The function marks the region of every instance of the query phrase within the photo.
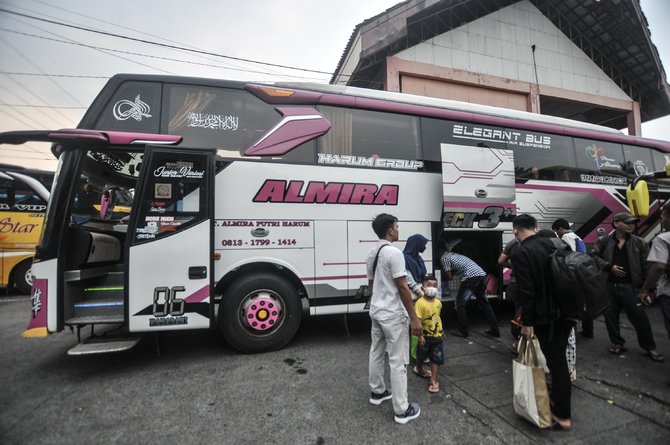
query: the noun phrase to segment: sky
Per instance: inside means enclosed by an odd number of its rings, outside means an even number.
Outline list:
[[[109,77],[118,73],[148,73],[258,81],[284,80],[328,83],[356,25],[397,4],[399,0],[220,0],[214,1],[192,0],[188,2],[172,0],[0,0],[0,131],[74,128]],[[649,23],[652,40],[667,71],[670,67],[670,29],[665,22],[670,15],[670,2],[666,0],[641,0],[642,9]],[[47,144],[27,144],[22,146],[0,145],[0,162],[53,170],[57,164]],[[670,141],[670,116],[642,124],[642,136]],[[127,37],[215,54],[201,55],[121,38]],[[99,31],[90,32],[76,27]]]

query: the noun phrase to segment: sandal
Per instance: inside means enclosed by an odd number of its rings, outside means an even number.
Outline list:
[[[439,382],[434,382],[436,383],[431,383],[428,388],[428,391],[431,393],[437,393],[440,391],[440,387]]]
[[[622,345],[618,345],[616,344],[609,347],[609,352],[612,354],[619,355],[627,351],[627,349]]]
[[[571,431],[571,425],[570,427],[566,427],[557,421],[554,420],[551,425],[550,429],[552,430],[561,431]]]
[[[650,350],[649,352],[648,350],[646,355],[652,360],[659,363],[664,361],[664,359],[663,355],[654,350]]]
[[[431,371],[422,369],[421,373],[416,365],[413,368],[413,372],[418,376],[425,379],[429,379],[432,375]]]
[[[552,423],[550,428],[551,430],[564,431],[571,431],[572,426],[571,423],[569,425],[565,425],[559,421],[553,414],[552,416]]]

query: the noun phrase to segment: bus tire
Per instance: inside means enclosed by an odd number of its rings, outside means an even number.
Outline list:
[[[300,325],[302,313],[302,307],[295,287],[286,279],[273,273],[261,272],[241,276],[232,283],[223,294],[218,313],[219,328],[227,342],[234,348],[242,352],[251,353],[275,350],[284,346],[294,337]]]
[[[32,264],[32,260],[25,260],[13,268],[12,275],[12,279],[14,286],[18,289],[21,294],[30,294],[32,286],[31,268]]]

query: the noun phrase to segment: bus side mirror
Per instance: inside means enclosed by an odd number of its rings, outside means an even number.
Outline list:
[[[630,185],[627,187],[626,194],[630,214],[636,217],[646,217],[649,213],[649,193],[646,181],[638,178]]]
[[[99,214],[101,219],[105,220],[109,220],[113,213],[116,202],[116,190],[113,188],[109,188],[104,191],[101,195],[100,208]]]

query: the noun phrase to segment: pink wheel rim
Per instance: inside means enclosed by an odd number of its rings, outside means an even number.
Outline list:
[[[245,319],[249,326],[254,329],[260,331],[264,331],[273,327],[279,317],[279,309],[275,301],[269,298],[262,297],[252,301],[245,310]]]

